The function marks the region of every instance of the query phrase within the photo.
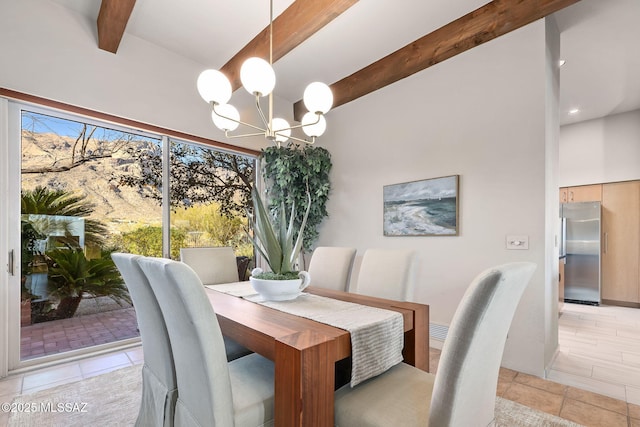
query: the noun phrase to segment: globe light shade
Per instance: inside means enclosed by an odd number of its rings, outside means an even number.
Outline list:
[[[303,131],[307,136],[312,137],[319,137],[325,132],[326,128],[326,121],[323,115],[318,115],[311,112],[307,112],[303,117],[301,122]]]
[[[218,104],[225,104],[230,100],[232,93],[232,88],[230,82],[224,74],[217,70],[207,69],[200,74],[197,80],[197,88],[200,95],[207,103],[214,102]]]
[[[275,134],[275,138],[276,142],[286,142],[289,138],[291,134],[290,124],[284,119],[280,118],[274,118],[272,121],[272,129],[274,133],[279,132],[280,133]]]
[[[331,108],[333,104],[333,95],[329,86],[321,82],[313,82],[307,86],[304,92],[303,99],[305,105],[309,112],[313,113],[317,113],[319,112],[323,114],[327,113]]]
[[[241,82],[246,90],[253,95],[266,96],[272,92],[275,86],[276,77],[273,69],[268,62],[260,58],[253,57],[246,60],[241,67],[240,74]]]
[[[240,116],[238,110],[230,104],[220,104],[215,107],[215,111],[212,112],[212,119],[215,126],[224,131],[232,131],[236,129],[239,125]]]

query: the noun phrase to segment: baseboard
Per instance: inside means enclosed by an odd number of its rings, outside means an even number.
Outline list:
[[[549,363],[545,366],[544,373],[544,378],[547,379],[549,378],[549,375],[551,368],[560,352],[559,349],[559,345],[558,345],[555,350],[554,354],[551,358]]]
[[[628,302],[612,300],[608,300],[602,299],[602,304],[618,306],[626,307],[631,308],[640,308],[640,303]]]

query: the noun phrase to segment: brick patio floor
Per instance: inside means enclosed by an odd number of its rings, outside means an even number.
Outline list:
[[[88,314],[65,319],[39,323],[21,327],[21,360],[26,360],[34,358],[116,341],[139,336],[134,308],[126,308],[93,314]]]

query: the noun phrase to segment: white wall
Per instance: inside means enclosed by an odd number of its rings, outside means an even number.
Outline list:
[[[505,262],[528,260],[538,264],[538,268],[518,310],[507,345],[504,361],[505,366],[542,376],[545,362],[545,132],[545,21],[538,22],[464,53],[383,89],[329,112],[327,119],[330,124],[320,143],[332,153],[333,164],[332,179],[333,190],[328,203],[329,217],[322,225],[319,245],[356,246],[360,257],[366,248],[412,248],[418,251],[420,263],[414,300],[430,304],[430,321],[448,325],[460,299],[473,277],[486,268]],[[382,233],[382,190],[384,185],[455,174],[460,175],[460,235],[456,237],[384,237]],[[505,250],[505,238],[507,234],[529,235],[531,249],[524,251]],[[528,52],[526,61],[512,61],[515,51]]]
[[[629,112],[607,116],[603,118],[562,126],[560,130],[560,146],[559,155],[560,163],[559,186],[567,186],[640,179],[640,109]]]

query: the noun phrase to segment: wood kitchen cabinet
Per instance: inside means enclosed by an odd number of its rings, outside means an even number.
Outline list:
[[[603,184],[594,184],[590,185],[567,187],[560,188],[560,203],[584,202],[595,201],[602,201],[602,192]]]
[[[601,291],[602,299],[607,300],[611,303],[624,303],[620,305],[640,306],[640,181],[627,181],[629,182],[607,183],[602,185],[602,240],[601,275],[602,273]]]

